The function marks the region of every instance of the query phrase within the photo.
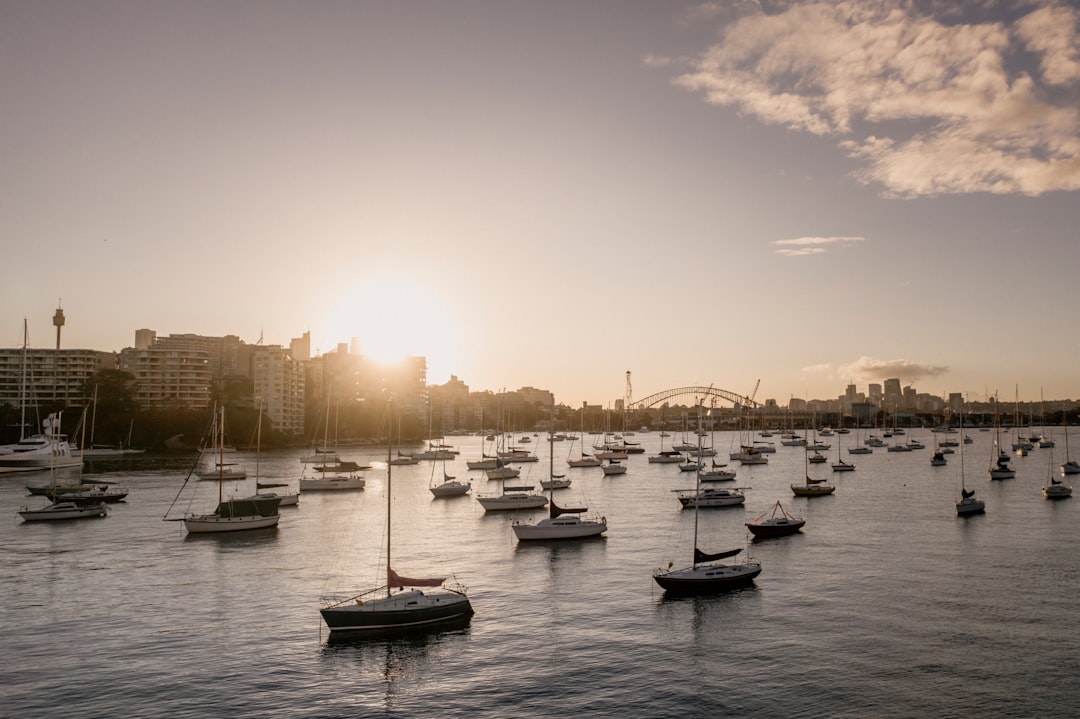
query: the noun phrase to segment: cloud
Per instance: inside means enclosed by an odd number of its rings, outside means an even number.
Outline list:
[[[886,196],[906,197],[979,192],[1036,195],[1054,190],[1080,190],[1080,10],[1048,0],[1014,5],[989,4],[1000,16],[971,18],[949,3],[913,3],[902,0],[840,0],[836,2],[774,2],[772,14],[742,3],[739,12],[720,19],[721,40],[689,61],[688,69],[674,78],[676,85],[700,94],[711,104],[732,107],[763,122],[835,139],[843,150],[863,163],[856,176],[861,182],[882,184]]]
[[[885,360],[864,356],[847,365],[838,367],[836,372],[839,376],[867,382],[880,382],[887,378],[899,378],[902,384],[913,384],[919,380],[941,376],[949,372],[950,367],[924,364],[904,359]]]
[[[828,245],[842,246],[864,241],[864,237],[850,236],[838,236],[834,237],[805,237],[773,241],[769,244],[780,246],[781,249],[774,250],[775,254],[786,256],[802,256],[826,253]]]

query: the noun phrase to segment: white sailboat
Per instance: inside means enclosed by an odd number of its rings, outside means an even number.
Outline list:
[[[392,466],[389,462],[392,442],[389,442],[386,490],[386,585],[363,593],[345,598],[323,598],[324,605],[320,612],[332,636],[369,635],[378,636],[399,634],[466,624],[475,613],[463,587],[459,585],[446,585],[446,578],[410,578],[399,575],[392,567]]]
[[[581,446],[580,456],[576,457],[568,457],[567,462],[570,467],[575,468],[597,467],[602,466],[603,462],[599,457],[585,453],[584,449],[586,436],[584,422],[584,408],[581,409],[581,430],[579,438],[577,438]]]
[[[549,516],[534,524],[515,520],[512,527],[518,541],[580,539],[601,536],[607,529],[606,517],[581,516],[587,511],[587,507],[559,507],[555,502],[551,487],[549,487]],[[555,479],[553,460],[554,444],[549,440],[550,460],[549,475],[551,479]]]
[[[429,485],[429,490],[435,498],[443,497],[461,496],[469,493],[471,489],[471,482],[459,480],[455,477],[448,474],[444,465],[442,468],[442,482]],[[431,470],[434,476],[434,465]]]
[[[323,425],[323,435],[321,447],[314,448],[305,460],[304,472],[299,481],[299,489],[301,493],[313,491],[339,491],[362,490],[367,484],[361,472],[367,468],[353,461],[343,461],[337,453],[336,440],[332,449],[329,444],[329,417],[330,402],[327,398],[325,421]],[[308,476],[309,464],[312,475]],[[388,458],[388,464],[392,462],[392,458]],[[314,460],[314,464],[307,461]]]

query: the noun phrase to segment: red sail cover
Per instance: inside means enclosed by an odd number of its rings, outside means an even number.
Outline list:
[[[446,578],[415,578],[403,577],[397,574],[392,568],[388,568],[388,586],[393,587],[403,587],[407,586],[416,587],[434,587],[441,586]]]

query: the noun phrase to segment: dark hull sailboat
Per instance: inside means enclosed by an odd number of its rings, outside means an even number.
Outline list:
[[[761,564],[754,562],[739,564],[728,564],[716,563],[717,560],[736,555],[743,550],[739,549],[713,554],[707,554],[695,549],[695,562],[692,566],[679,569],[655,572],[654,577],[655,582],[668,593],[677,594],[701,594],[718,592],[749,585],[761,572]]]
[[[694,540],[693,562],[690,566],[674,570],[670,562],[666,569],[659,569],[653,572],[654,581],[670,595],[693,595],[714,593],[749,585],[761,572],[761,565],[757,562],[748,561],[738,564],[725,564],[718,561],[738,554],[743,550],[735,549],[711,554],[703,552],[698,548],[698,523],[699,507],[694,503]],[[701,409],[699,404],[698,413],[698,423],[700,429],[701,417]],[[700,493],[700,474],[695,489]],[[701,434],[698,433],[698,448],[701,449]]]
[[[391,564],[391,528],[392,468],[388,446],[386,494],[386,586],[340,600],[330,599],[319,611],[333,637],[372,636],[386,636],[467,624],[474,612],[463,586],[444,586],[445,578],[414,578],[404,577],[395,572]]]
[[[463,622],[472,616],[474,612],[469,599],[462,593],[444,587],[431,593],[413,588],[386,596],[377,596],[366,601],[361,597],[355,597],[342,603],[321,609],[321,615],[332,633],[374,634],[430,628]],[[380,588],[376,593],[386,591]]]

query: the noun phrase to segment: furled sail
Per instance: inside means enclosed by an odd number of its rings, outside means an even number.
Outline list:
[[[434,587],[441,586],[446,578],[412,578],[400,576],[392,568],[388,568],[388,578],[387,583],[389,587],[403,587],[407,586],[414,587]]]
[[[742,548],[711,554],[706,553],[695,547],[694,554],[694,562],[696,563],[713,561],[733,556],[741,552]]]

